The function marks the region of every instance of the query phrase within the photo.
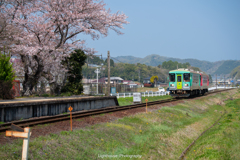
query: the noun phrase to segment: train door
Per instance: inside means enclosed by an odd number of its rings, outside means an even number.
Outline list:
[[[182,89],[182,75],[178,74],[177,77],[177,89]]]
[[[203,75],[200,74],[200,86],[203,86],[203,77],[204,79]]]

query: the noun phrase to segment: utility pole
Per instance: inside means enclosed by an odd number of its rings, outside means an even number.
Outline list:
[[[216,75],[216,90],[217,88],[217,73]]]
[[[98,93],[98,73],[100,73],[100,70],[97,68],[95,71],[95,72],[97,75],[97,95]]]
[[[107,92],[107,96],[110,96],[110,53],[108,50],[108,60],[107,58],[108,66],[108,81]]]
[[[87,70],[88,68],[88,64],[89,54],[87,54]]]
[[[98,77],[99,69],[97,67],[97,95],[98,93]]]
[[[224,88],[226,88],[225,79],[225,74],[224,77]]]
[[[139,83],[140,81],[140,69],[139,71]]]

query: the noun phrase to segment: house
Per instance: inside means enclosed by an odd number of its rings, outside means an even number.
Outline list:
[[[130,87],[128,88],[133,88],[137,87],[138,84],[134,83],[134,81],[130,80],[123,80],[123,84],[127,85],[128,86]]]
[[[126,84],[131,88],[136,88],[137,86],[137,84],[133,82],[133,83]]]
[[[237,84],[240,85],[240,79],[237,79],[236,82],[236,86]]]
[[[99,79],[98,80],[99,85],[100,84],[104,84],[105,82],[106,77],[104,77]],[[97,80],[95,79],[91,82],[93,83],[97,83]]]
[[[88,64],[88,66],[92,68],[101,67],[100,65],[92,64]]]
[[[144,87],[153,87],[154,85],[154,84],[150,82],[151,77],[146,77],[148,78],[144,78],[143,81]]]
[[[83,78],[82,81],[82,83],[97,83],[97,80],[95,79],[91,79]]]
[[[119,77],[110,77],[110,83],[113,84],[118,84],[123,83],[123,79]],[[105,78],[105,84],[108,84],[108,78]]]
[[[133,82],[132,80],[123,80],[123,84],[129,84]]]

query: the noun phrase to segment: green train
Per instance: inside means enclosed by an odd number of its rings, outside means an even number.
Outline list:
[[[173,70],[169,72],[169,78],[170,82],[169,83],[169,87],[170,95],[174,97],[187,97],[195,95],[202,95],[208,92],[209,82],[209,77],[208,75],[198,71],[194,71],[190,69],[176,69],[178,70]]]

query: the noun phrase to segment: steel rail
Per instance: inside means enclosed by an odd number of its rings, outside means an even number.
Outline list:
[[[11,129],[11,124],[14,124],[20,126],[18,127],[34,126],[34,125],[50,123],[60,121],[69,120],[69,115],[71,114],[67,113],[69,114],[64,114],[52,116],[47,116],[36,118],[24,120],[8,122],[3,124],[0,124],[0,132],[3,132]],[[124,106],[116,106],[98,109],[89,110],[85,111],[80,111],[72,112],[72,118],[80,118],[95,115],[105,113],[113,112],[130,109],[142,107],[146,107],[146,103],[139,103],[141,104],[136,104]],[[169,99],[158,101],[149,102],[147,103],[149,106],[157,104],[169,103],[182,100],[183,98],[178,99],[174,98],[175,99]],[[219,91],[208,92],[206,95],[225,91],[227,90],[217,90]]]

